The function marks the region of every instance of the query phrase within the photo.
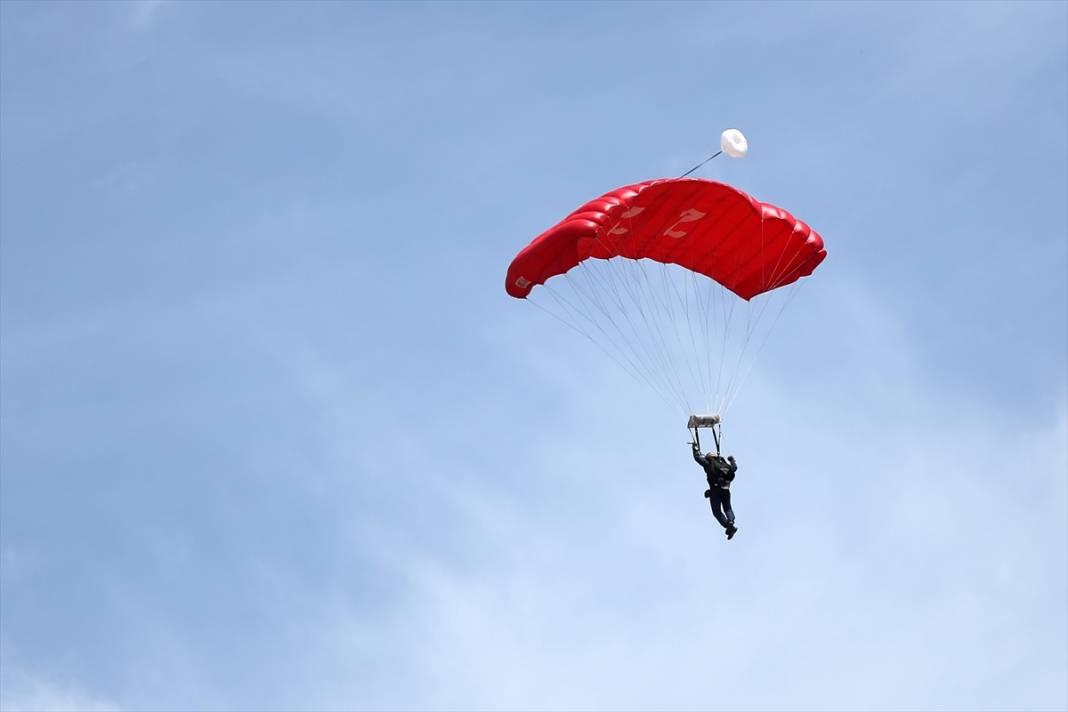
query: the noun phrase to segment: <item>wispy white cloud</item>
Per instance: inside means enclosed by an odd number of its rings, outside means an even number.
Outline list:
[[[118,712],[121,708],[112,702],[94,696],[75,686],[41,678],[21,670],[8,663],[0,675],[0,710],[15,712]]]

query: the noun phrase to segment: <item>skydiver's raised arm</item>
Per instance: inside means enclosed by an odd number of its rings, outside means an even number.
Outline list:
[[[707,459],[702,455],[696,442],[692,443],[692,451],[694,459],[697,463],[703,466],[707,465]]]
[[[737,472],[738,467],[734,457],[731,455],[726,459],[728,460],[730,472],[733,473]]]

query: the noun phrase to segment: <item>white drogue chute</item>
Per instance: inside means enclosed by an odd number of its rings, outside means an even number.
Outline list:
[[[721,137],[721,149],[724,153],[733,158],[740,158],[746,156],[748,149],[748,143],[746,138],[742,132],[736,129],[727,129],[722,132]]]

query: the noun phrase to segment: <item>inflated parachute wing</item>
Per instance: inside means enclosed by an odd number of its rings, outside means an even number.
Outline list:
[[[746,301],[811,274],[826,256],[821,236],[782,208],[762,202],[729,185],[703,179],[681,178],[655,180],[619,188],[583,205],[520,251],[508,269],[505,289],[512,297],[525,298],[534,286],[565,273],[589,258],[608,259],[615,257],[650,260],[677,265],[710,278]]]
[[[822,237],[782,208],[759,201],[733,187],[711,180],[683,178],[656,180],[623,187],[583,205],[522,249],[507,269],[506,292],[535,305],[589,339],[622,368],[685,412],[692,427],[720,427],[721,419],[733,403],[773,326],[802,283],[826,257]],[[694,413],[714,413],[695,420]]]

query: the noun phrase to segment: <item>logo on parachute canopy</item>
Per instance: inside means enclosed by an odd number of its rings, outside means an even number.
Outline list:
[[[678,218],[664,231],[664,235],[677,239],[684,237],[688,234],[686,230],[677,230],[676,227],[683,223],[694,222],[705,217],[708,214],[693,208],[688,208],[680,213]],[[635,217],[644,211],[646,207],[633,207],[624,212],[619,219],[630,219]],[[616,236],[626,234],[630,228],[617,225],[610,230],[608,234]]]
[[[630,219],[635,217],[644,211],[646,207],[632,207],[620,215],[620,219]],[[622,235],[628,232],[629,228],[622,227],[618,225],[610,230],[608,234],[613,235]]]
[[[677,239],[685,236],[688,232],[680,230],[675,230],[675,227],[682,223],[694,222],[705,217],[706,213],[690,208],[683,211],[677,221],[664,231],[664,235]]]

